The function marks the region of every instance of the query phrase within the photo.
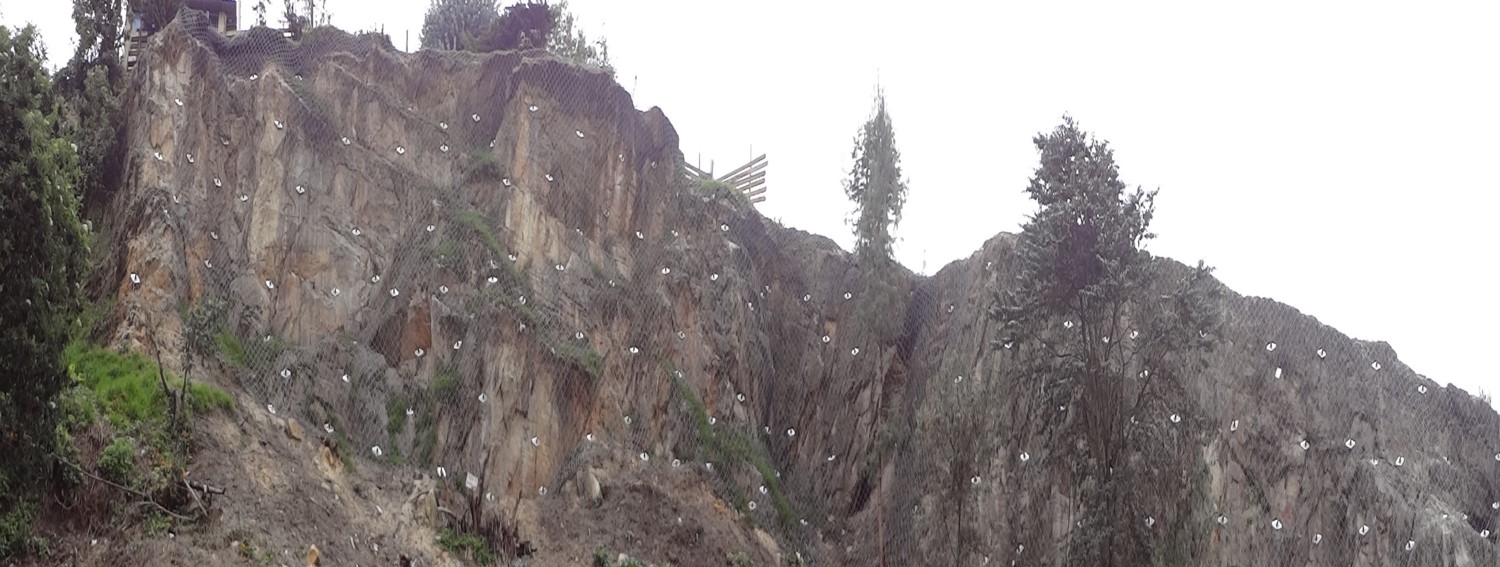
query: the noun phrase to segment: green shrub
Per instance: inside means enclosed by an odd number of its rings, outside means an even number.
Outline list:
[[[710,179],[701,179],[699,182],[699,190],[716,198],[721,198],[728,199],[748,204],[750,200],[744,193],[734,186],[726,182]]]
[[[717,464],[714,471],[728,482],[732,472],[738,465],[747,464],[755,468],[773,501],[779,521],[785,524],[791,521],[793,515],[767,451],[759,438],[744,430],[726,425],[716,427],[711,425],[705,406],[684,379],[677,377],[675,369],[665,362],[663,365],[679,394],[686,402],[697,432],[697,445],[693,450],[702,451],[702,457]],[[746,503],[744,496],[737,491],[732,491],[727,495],[736,508],[743,508]]]
[[[46,546],[46,541],[33,536],[33,522],[35,518],[35,507],[33,503],[24,500],[16,506],[0,516],[0,558],[7,558],[27,552],[36,552],[44,550]]]
[[[494,154],[486,149],[476,148],[468,152],[467,158],[462,167],[462,178],[465,183],[477,181],[499,181],[503,176],[500,165]]]
[[[69,431],[75,430],[93,422],[96,416],[95,411],[97,399],[92,390],[84,387],[75,379],[74,385],[63,390],[58,397],[58,404],[59,426]]]
[[[592,557],[591,567],[649,567],[649,564],[641,560],[626,555],[623,559],[619,560],[613,558],[611,552],[601,544],[595,548]],[[670,567],[669,563],[662,567]]]
[[[507,255],[495,235],[487,220],[480,212],[471,209],[461,211],[455,216],[458,222],[474,231],[493,254],[500,258]]]
[[[154,512],[149,514],[146,520],[146,533],[153,537],[162,535],[170,530],[171,526],[171,518],[163,514]]]
[[[556,341],[544,338],[544,343],[562,357],[572,362],[596,379],[602,378],[604,365],[603,356],[596,350],[589,346],[581,345],[571,341]]]
[[[135,478],[135,461],[136,445],[134,439],[127,437],[117,437],[100,452],[97,468],[104,478],[122,486],[133,486]]]
[[[79,463],[81,453],[69,428],[60,423],[56,426],[54,445],[54,450],[57,456],[69,463]],[[62,477],[62,488],[69,489],[78,486],[82,481],[82,475],[78,470],[65,464],[55,464]]]
[[[484,566],[493,565],[495,558],[488,545],[480,538],[474,534],[459,532],[445,528],[439,533],[438,540],[439,545],[451,553],[458,554],[468,554],[477,563]]]

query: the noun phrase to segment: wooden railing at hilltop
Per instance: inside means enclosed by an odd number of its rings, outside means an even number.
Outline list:
[[[765,176],[768,163],[766,153],[758,157],[720,177],[715,178],[711,171],[706,172],[698,167],[688,164],[684,164],[684,175],[694,181],[711,180],[726,183],[742,193],[753,203],[765,202],[766,198]]]

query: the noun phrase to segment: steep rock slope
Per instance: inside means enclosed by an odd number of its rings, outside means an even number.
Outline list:
[[[614,81],[536,53],[398,53],[372,40],[320,29],[295,45],[257,29],[227,42],[189,15],[155,37],[137,69],[127,106],[130,180],[116,195],[104,230],[108,256],[91,286],[115,301],[108,327],[114,343],[165,352],[171,367],[183,341],[180,308],[217,301],[228,307],[214,379],[241,392],[242,406],[260,421],[296,416],[360,464],[359,472],[317,468],[409,492],[431,480],[477,499],[486,517],[516,517],[540,564],[570,564],[602,541],[658,561],[700,565],[746,549],[761,563],[799,555],[822,564],[919,564],[945,557],[944,512],[929,495],[937,484],[934,462],[916,432],[890,433],[914,422],[936,380],[993,373],[997,334],[985,314],[991,290],[1014,277],[1011,236],[1002,235],[934,276],[873,280],[831,241],[771,223],[741,201],[682,183],[676,134],[660,109],[640,112]],[[1228,320],[1201,371],[1173,377],[1135,421],[1149,431],[1133,481],[1148,494],[1131,533],[1189,564],[1489,565],[1497,562],[1492,504],[1500,499],[1500,420],[1486,404],[1413,373],[1384,344],[1357,341],[1273,301],[1228,295],[1222,304]],[[1054,452],[1070,443],[1039,411],[1069,412],[1067,398],[1015,383],[1004,416],[1005,443],[973,490],[982,528],[972,535],[974,560],[1062,565],[1065,546],[1084,525],[1075,476]],[[694,516],[703,526],[683,527],[684,491],[714,502]],[[385,551],[350,557],[389,561],[398,553],[431,553],[394,540]],[[602,509],[576,496],[591,481],[605,485]],[[1184,267],[1161,260],[1161,281],[1172,281]],[[423,523],[415,514],[389,520],[388,527]],[[337,504],[358,509],[365,490]],[[298,544],[268,525],[266,538]]]

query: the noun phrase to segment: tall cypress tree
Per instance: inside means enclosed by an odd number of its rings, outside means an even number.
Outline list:
[[[846,196],[857,205],[849,220],[857,238],[855,249],[856,254],[877,264],[883,264],[891,260],[894,240],[892,229],[899,224],[908,189],[900,168],[900,154],[896,147],[894,130],[882,90],[876,94],[874,113],[865,123],[856,138],[853,152],[854,166],[844,186]]]

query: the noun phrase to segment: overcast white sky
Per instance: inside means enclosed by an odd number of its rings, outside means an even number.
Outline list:
[[[1088,130],[1112,143],[1126,183],[1160,189],[1152,251],[1190,263],[1203,258],[1239,293],[1277,298],[1357,338],[1389,341],[1407,364],[1439,382],[1500,392],[1500,369],[1486,354],[1500,337],[1493,233],[1500,204],[1500,73],[1500,2],[1256,2],[1232,9],[1206,2],[953,2],[926,8],[918,2],[657,0],[652,2],[571,0],[585,30],[608,38],[620,81],[642,109],[660,105],[677,128],[688,160],[715,161],[721,173],[761,152],[769,155],[767,216],[851,246],[840,183],[849,168],[853,136],[868,115],[877,78],[884,85],[911,189],[896,255],[909,267],[929,273],[970,254],[998,231],[1015,232],[1033,207],[1022,191],[1038,160],[1030,140],[1070,113]],[[413,48],[428,1],[328,0],[336,25],[351,31],[383,27],[399,48],[408,29]],[[55,65],[67,59],[74,40],[68,1],[6,2],[0,9],[4,24],[34,21],[43,30]]]

